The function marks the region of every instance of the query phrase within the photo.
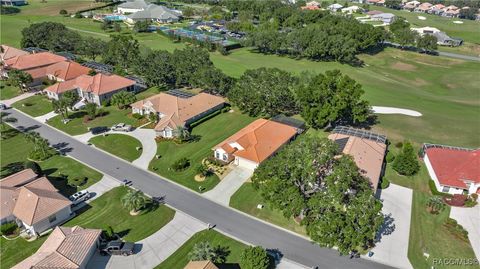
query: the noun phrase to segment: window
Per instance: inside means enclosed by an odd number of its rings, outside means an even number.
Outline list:
[[[446,186],[444,186],[442,190],[442,192],[448,193],[450,189],[450,187]]]
[[[52,223],[56,221],[57,219],[56,220],[56,215],[52,215],[54,216],[50,216],[48,220],[49,220],[50,223]]]
[[[223,160],[226,161],[227,161],[228,157],[227,154],[223,154]]]
[[[215,157],[218,159],[222,158],[220,157],[220,153],[219,152],[215,152]]]

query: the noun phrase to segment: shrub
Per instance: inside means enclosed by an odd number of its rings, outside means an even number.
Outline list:
[[[197,174],[202,175],[200,176],[206,177],[210,175],[211,173],[210,169],[205,165],[204,164],[200,164],[197,168]]]
[[[476,193],[474,193],[469,196],[475,201],[477,201],[478,197],[478,194]]]
[[[414,175],[419,171],[420,167],[418,160],[413,147],[411,143],[405,142],[403,145],[402,152],[396,156],[393,162],[392,166],[395,171],[401,175],[410,176]]]
[[[18,226],[13,220],[12,222],[8,222],[1,225],[0,227],[0,231],[1,235],[9,235],[13,234],[18,227]]]
[[[471,199],[467,199],[464,204],[465,207],[474,207],[477,203],[475,200]]]
[[[181,171],[187,169],[190,165],[190,160],[184,157],[183,157],[174,162],[171,167],[175,171]]]
[[[138,119],[143,119],[144,117],[145,116],[138,113],[133,113],[132,116],[133,118]]]
[[[387,163],[390,163],[394,161],[395,157],[395,155],[391,152],[389,151],[386,156],[386,159]]]
[[[20,9],[15,7],[5,6],[2,5],[0,8],[0,14],[4,15],[9,14],[13,14],[20,13],[21,10]]]
[[[270,260],[268,255],[266,251],[262,247],[258,246],[254,247],[251,247],[247,248],[243,251],[241,255],[240,266],[243,269],[265,269],[269,268],[270,264]]]
[[[79,19],[84,17],[79,13],[75,13],[74,18],[78,18]]]
[[[390,184],[389,180],[385,177],[383,177],[381,181],[381,189],[385,189],[388,188],[389,184]]]
[[[462,226],[458,224],[456,220],[451,218],[449,218],[445,221],[444,225],[450,232],[458,237],[463,240],[468,241],[468,231],[465,230]]]
[[[31,161],[26,161],[24,164],[24,169],[31,169],[38,175],[42,175],[42,170],[38,163]]]
[[[396,148],[402,148],[403,147],[403,143],[401,142],[397,142],[395,145]]]
[[[68,13],[65,9],[61,9],[59,12],[60,15],[67,15]]]
[[[76,177],[72,179],[68,179],[68,185],[76,187],[82,186],[82,185],[86,184],[86,183],[88,179],[87,177]]]

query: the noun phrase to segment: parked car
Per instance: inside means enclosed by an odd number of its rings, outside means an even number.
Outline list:
[[[3,110],[8,108],[6,104],[2,103],[0,103],[0,110]]]
[[[96,127],[90,128],[90,132],[94,135],[100,134],[105,132],[109,131],[109,128],[104,126],[100,126]]]
[[[90,194],[87,190],[83,190],[78,192],[77,192],[69,197],[69,198],[73,203],[75,205],[81,202],[88,200],[90,198]]]
[[[131,125],[128,125],[124,123],[119,123],[111,127],[111,130],[116,131],[121,131],[128,132],[133,130],[133,129]]]
[[[103,255],[108,255],[106,254],[115,255],[121,255],[125,256],[132,255],[134,250],[134,243],[130,242],[116,241],[112,241],[108,243],[107,244],[107,245],[101,249],[100,253]]]

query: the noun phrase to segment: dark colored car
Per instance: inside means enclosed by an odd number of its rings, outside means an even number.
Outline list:
[[[101,249],[101,253],[104,255],[108,254],[113,255],[121,255],[125,256],[132,255],[134,251],[134,243],[130,242],[114,241],[110,241],[105,247]]]
[[[105,132],[109,131],[109,128],[104,126],[100,126],[98,127],[94,127],[90,128],[90,132],[94,135],[100,134]]]

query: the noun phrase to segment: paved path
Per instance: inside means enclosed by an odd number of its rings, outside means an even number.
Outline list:
[[[458,223],[464,227],[468,232],[468,236],[475,254],[480,261],[480,205],[477,204],[474,208],[469,208],[451,207],[450,217],[456,219]]]
[[[117,178],[126,178],[133,179],[133,186],[151,196],[164,196],[166,203],[172,207],[206,223],[215,223],[217,229],[235,238],[239,238],[248,243],[278,250],[283,254],[285,258],[309,266],[318,266],[323,269],[338,268],[372,269],[387,268],[393,268],[388,266],[364,259],[350,259],[344,256],[340,256],[336,250],[321,247],[302,237],[278,227],[255,218],[237,210],[223,206],[167,179],[145,170],[84,144],[68,135],[37,121],[25,114],[15,109],[6,110],[19,121],[10,124],[21,131],[34,130],[49,140],[50,144],[61,144],[65,145],[64,149],[68,155],[96,169],[102,173]]]
[[[87,265],[87,269],[98,269],[102,268],[113,269],[151,269],[158,265],[171,255],[193,235],[198,232],[207,228],[206,224],[183,213],[177,211],[173,219],[163,227],[152,235],[143,240],[136,242],[135,249],[135,255],[127,256],[102,256],[97,252]]]
[[[56,112],[52,111],[48,113],[37,117],[35,117],[35,119],[41,122],[45,122],[49,119],[54,117],[58,115]]]
[[[131,132],[109,131],[106,133],[111,134],[119,134],[128,135],[133,137],[140,141],[142,145],[142,155],[131,163],[143,169],[148,169],[149,164],[151,160],[155,157],[157,150],[157,145],[155,141],[155,131],[152,129],[144,129],[138,128]],[[86,144],[87,144],[90,139],[95,136],[89,132],[79,135],[73,137]]]
[[[245,168],[239,167],[235,167],[231,172],[222,179],[220,183],[216,185],[214,189],[204,193],[203,196],[207,197],[214,201],[226,206],[229,206],[230,197],[239,189],[246,180],[252,176],[253,170]]]
[[[419,117],[423,115],[420,112],[408,109],[397,108],[393,107],[373,106],[372,105],[372,109],[374,113],[381,114],[399,114],[411,116],[415,117]]]
[[[112,189],[121,185],[122,185],[119,181],[107,175],[104,175],[100,181],[87,188],[86,190],[89,191],[92,196],[87,202],[88,203],[96,199],[106,192]]]
[[[36,93],[30,92],[26,92],[28,93],[24,93],[18,96],[14,97],[10,99],[2,100],[0,102],[5,104],[8,108],[9,107],[14,103],[21,100],[25,99],[34,95]]]
[[[381,191],[381,198],[383,201],[382,213],[387,217],[379,237],[380,242],[376,243],[376,247],[372,250],[374,253],[373,257],[368,258],[378,262],[399,268],[406,269],[413,268],[408,258],[408,251],[410,228],[412,201],[413,190],[393,184],[391,184],[388,188]]]

